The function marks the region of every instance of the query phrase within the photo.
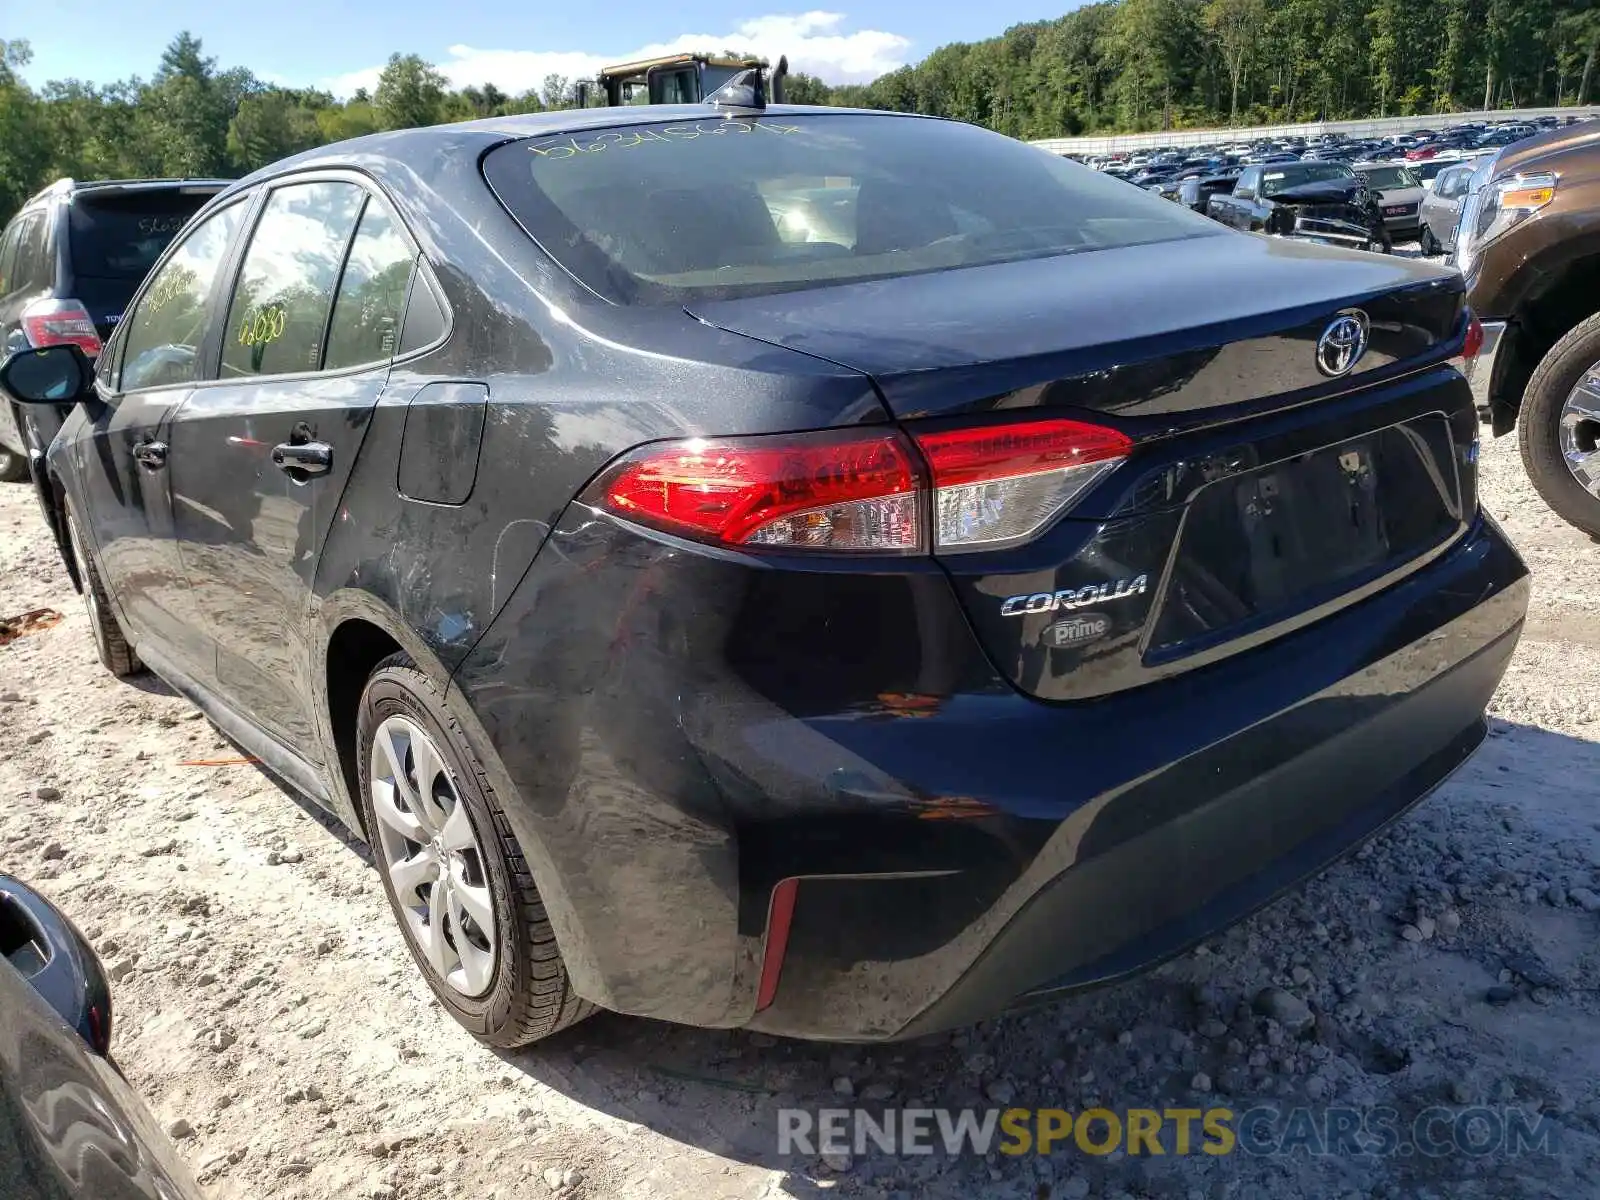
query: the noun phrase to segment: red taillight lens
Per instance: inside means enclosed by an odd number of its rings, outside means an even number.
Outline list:
[[[1467,325],[1461,357],[1466,360],[1470,361],[1476,358],[1482,350],[1484,339],[1484,331],[1481,323],[1475,315],[1469,312]]]
[[[702,439],[645,447],[628,456],[590,491],[592,501],[620,516],[673,533],[727,544],[853,552],[908,553],[926,548],[921,526],[920,473],[912,453],[897,435],[880,431],[828,431],[774,438]]]
[[[939,549],[956,551],[1000,548],[1030,539],[1060,515],[1092,485],[1127,457],[1133,441],[1117,430],[1068,419],[1051,419],[1017,424],[956,429],[914,435],[928,461],[934,482],[934,543]]]
[[[694,440],[641,447],[610,468],[584,496],[586,501],[619,516],[672,533],[728,545],[852,552],[913,553],[929,550],[924,506],[931,481],[932,548],[951,552],[1001,548],[1033,538],[1131,452],[1132,440],[1115,430],[1066,418],[913,433],[933,479],[928,480],[916,453],[901,435],[874,429],[766,437]]]
[[[21,316],[22,327],[30,346],[34,348],[54,345],[75,344],[91,357],[99,355],[101,348],[101,342],[91,317],[82,302],[69,300],[39,300],[27,306]]]

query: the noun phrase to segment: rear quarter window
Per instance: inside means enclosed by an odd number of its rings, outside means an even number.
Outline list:
[[[542,247],[592,290],[620,302],[659,303],[815,287],[1225,233],[1199,214],[1020,142],[968,125],[922,118],[846,114],[768,115],[747,120],[719,117],[545,136],[507,144],[485,156],[484,175],[499,198]]]

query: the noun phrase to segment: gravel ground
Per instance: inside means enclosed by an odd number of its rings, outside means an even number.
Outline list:
[[[238,753],[153,678],[119,684],[97,667],[83,614],[24,488],[0,487],[0,565],[5,613],[52,605],[67,619],[0,650],[0,867],[42,885],[89,931],[116,980],[118,1058],[203,1181],[220,1196],[315,1200],[357,1197],[773,1197],[822,1195],[930,1197],[1572,1197],[1600,1188],[1600,811],[1600,681],[1591,603],[1600,593],[1600,548],[1550,515],[1527,485],[1510,439],[1484,446],[1483,502],[1508,528],[1537,574],[1534,607],[1520,650],[1493,705],[1493,737],[1449,784],[1381,839],[1241,927],[1147,977],[1073,1002],[902,1047],[840,1049],[600,1015],[551,1045],[504,1057],[480,1047],[441,1013],[413,969],[368,862],[334,827],[251,768],[181,765]],[[782,1158],[775,1151],[776,1109],[839,1106],[854,1096],[868,1106],[1114,1106],[1389,1105],[1406,1119],[1430,1105],[1513,1104],[1555,1122],[1554,1152],[1521,1156],[1088,1156],[1071,1149],[1038,1157]]]

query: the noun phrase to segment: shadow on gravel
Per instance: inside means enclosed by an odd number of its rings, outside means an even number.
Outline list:
[[[1355,854],[1226,933],[1141,978],[1045,1008],[910,1043],[865,1047],[789,1042],[740,1032],[695,1030],[603,1013],[548,1044],[506,1057],[508,1064],[585,1105],[738,1162],[788,1173],[773,1197],[823,1195],[1010,1197],[1158,1196],[1251,1197],[1527,1197],[1560,1194],[1600,1159],[1600,1040],[1594,1037],[1600,976],[1596,915],[1566,897],[1600,886],[1600,744],[1495,719],[1486,745],[1441,791]],[[884,1108],[1227,1108],[1237,1115],[1255,1106],[1395,1110],[1402,1135],[1425,1109],[1472,1104],[1517,1105],[1557,1122],[1560,1141],[1544,1153],[1311,1153],[1176,1155],[1085,1154],[1069,1143],[1049,1155],[887,1155],[870,1147],[837,1173],[812,1154],[778,1154],[779,1110],[861,1107],[880,1117]],[[1256,999],[1265,987],[1282,988],[1309,1006],[1308,1023],[1297,1031],[1261,1015]],[[1534,885],[1562,889],[1560,906],[1529,902]]]
[[[137,674],[123,678],[120,683],[137,690],[152,695],[177,698],[179,694],[152,671],[144,670]]]

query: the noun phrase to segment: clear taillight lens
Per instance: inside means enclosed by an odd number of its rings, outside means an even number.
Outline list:
[[[930,466],[934,488],[933,542],[938,550],[959,551],[1003,548],[1031,539],[1064,513],[1091,486],[1121,463],[1132,449],[1131,439],[1116,430],[1068,419],[1053,419],[1015,424],[918,433],[914,437]]]
[[[22,312],[21,323],[30,346],[34,348],[54,345],[75,344],[91,357],[97,356],[101,349],[101,342],[89,313],[81,302],[71,299],[61,300],[40,300],[28,305]]]

